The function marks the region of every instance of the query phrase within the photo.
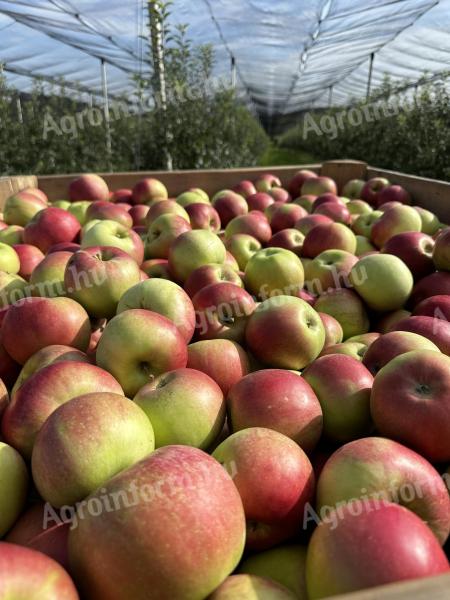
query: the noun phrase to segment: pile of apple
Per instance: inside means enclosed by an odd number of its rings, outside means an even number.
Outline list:
[[[0,599],[73,600],[79,597],[100,600],[312,600],[380,585],[445,573],[450,569],[444,546],[450,533],[450,499],[445,480],[450,459],[450,231],[433,213],[414,205],[408,191],[383,179],[350,182],[340,191],[333,180],[302,169],[285,188],[274,175],[265,175],[209,197],[202,189],[191,189],[172,199],[162,182],[148,177],[129,189],[110,191],[103,178],[83,174],[71,183],[66,200],[51,201],[38,189],[26,189],[7,199],[0,225]]]

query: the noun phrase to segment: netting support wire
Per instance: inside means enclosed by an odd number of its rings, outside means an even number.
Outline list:
[[[108,86],[106,66],[105,60],[101,58],[101,74],[103,95],[104,107],[105,126],[106,144],[106,149],[108,168],[111,172],[112,168],[112,163],[111,159],[112,149],[112,145],[110,123],[109,99],[108,94]]]
[[[169,141],[170,137],[169,130],[169,124],[167,116],[167,94],[165,73],[163,29],[162,24],[163,20],[162,11],[160,0],[149,0],[149,10],[150,24],[151,44],[154,73],[154,80],[156,87],[158,96],[156,106],[160,105],[163,122],[164,134],[164,146],[163,150],[164,156],[164,165],[165,169],[171,171],[173,168],[172,158],[169,149]]]
[[[367,92],[366,99],[369,100],[371,91],[372,80],[373,72],[374,61],[375,57],[375,53],[373,51],[370,56],[369,65],[368,81],[367,88]]]
[[[331,108],[333,99],[333,86],[330,86],[329,89],[329,98],[328,102],[329,104],[329,108]]]
[[[237,77],[236,64],[236,60],[233,54],[231,57],[231,83],[232,89],[236,89]]]
[[[23,124],[23,116],[22,105],[20,97],[18,97],[16,102],[18,118],[20,124]]]

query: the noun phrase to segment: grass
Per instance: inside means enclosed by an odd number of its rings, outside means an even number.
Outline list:
[[[259,165],[263,167],[268,166],[283,166],[308,164],[321,162],[319,158],[306,151],[299,149],[280,148],[273,143],[260,160]]]

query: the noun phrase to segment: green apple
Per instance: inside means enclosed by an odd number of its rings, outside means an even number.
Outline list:
[[[360,215],[355,221],[352,225],[353,232],[357,235],[361,235],[367,237],[365,238],[370,238],[371,230],[373,225],[383,214],[380,210],[375,210],[369,213]]]
[[[418,206],[412,207],[417,211],[421,219],[422,224],[421,231],[426,234],[430,235],[434,235],[441,228],[441,224],[437,216],[433,213],[423,208]]]
[[[24,227],[17,225],[11,225],[0,231],[0,242],[11,246],[23,243],[23,235]]]
[[[112,220],[103,220],[98,222],[87,230],[85,229],[82,234],[81,245],[82,249],[95,246],[110,246],[118,248],[132,256],[139,265],[143,262],[144,252],[144,246],[138,234],[132,230]]]
[[[261,244],[257,239],[250,235],[246,234],[236,234],[227,240],[226,245],[228,250],[236,260],[241,271],[244,271],[247,264],[250,259],[255,253],[261,249]]]
[[[0,502],[0,537],[3,537],[15,522],[19,516],[25,504],[28,485],[28,474],[26,465],[19,452],[5,443],[0,442],[0,481],[2,492]]]
[[[5,243],[0,243],[0,270],[10,274],[18,274],[20,267],[20,260],[18,255],[16,251],[9,245]]]
[[[295,600],[296,596],[287,589],[273,580],[255,575],[241,574],[229,576],[207,599],[212,600]]]
[[[177,237],[170,248],[169,257],[169,266],[176,280],[184,282],[194,270],[203,265],[212,263],[223,264],[226,259],[226,248],[218,236],[209,230],[193,230],[183,233]]]
[[[91,203],[90,201],[75,201],[77,202],[70,203],[70,205],[67,209],[79,222],[81,226],[84,226],[87,222],[86,212],[89,207]]]
[[[295,296],[302,289],[304,282],[304,271],[303,266],[299,258],[291,251],[281,248],[267,248],[258,251],[251,257],[246,266],[245,271],[245,282],[247,290],[263,299],[276,295],[289,296]]]
[[[375,252],[376,248],[372,245],[368,238],[362,235],[356,235],[357,244],[355,254],[356,256],[360,256],[369,252]]]
[[[33,296],[49,297],[66,296],[66,289],[64,285],[64,276],[68,262],[72,257],[72,253],[65,251],[57,251],[49,254],[36,266],[31,275],[30,280],[31,291]]]
[[[372,254],[361,259],[353,268],[350,274],[350,280],[356,291],[371,309],[380,312],[394,311],[403,307],[412,292],[414,282],[411,272],[402,260],[393,255],[385,254]]]
[[[0,270],[0,309],[19,300],[29,295],[30,289],[27,282],[18,275],[9,274]]]
[[[70,201],[66,200],[57,200],[52,202],[48,205],[50,206],[63,209],[63,210],[67,210],[70,207],[71,203]]]
[[[176,202],[184,208],[190,204],[197,203],[204,203],[209,204],[209,199],[207,199],[201,194],[197,192],[193,191],[188,191],[181,194],[176,198]]]

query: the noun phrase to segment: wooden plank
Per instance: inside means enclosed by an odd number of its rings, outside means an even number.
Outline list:
[[[414,203],[427,209],[434,213],[445,223],[450,223],[450,183],[426,178],[418,177],[393,171],[385,170],[373,167],[367,168],[367,176],[369,179],[375,177],[385,177],[395,184],[401,185],[407,189],[413,196]]]
[[[366,179],[367,170],[368,164],[362,161],[346,160],[336,160],[323,163],[321,170],[321,175],[330,177],[336,181],[340,193],[345,184],[352,179]]]
[[[330,597],[328,600],[448,600],[450,596],[450,574],[446,574],[440,576],[399,583],[373,588],[358,592]]]
[[[203,189],[210,195],[222,189],[230,188],[243,179],[253,180],[262,174],[271,172],[281,178],[283,184],[287,184],[296,172],[301,168],[307,168],[319,173],[322,165],[316,164],[313,165],[277,167],[232,169],[228,170],[221,169],[213,170],[178,171],[168,172],[163,171],[147,172],[112,173],[100,173],[111,189],[132,188],[138,180],[147,177],[155,177],[164,183],[168,189],[170,194],[173,198],[191,187],[199,187]],[[42,176],[38,177],[38,185],[52,200],[63,199],[67,194],[67,189],[70,182],[77,174],[72,175]]]

